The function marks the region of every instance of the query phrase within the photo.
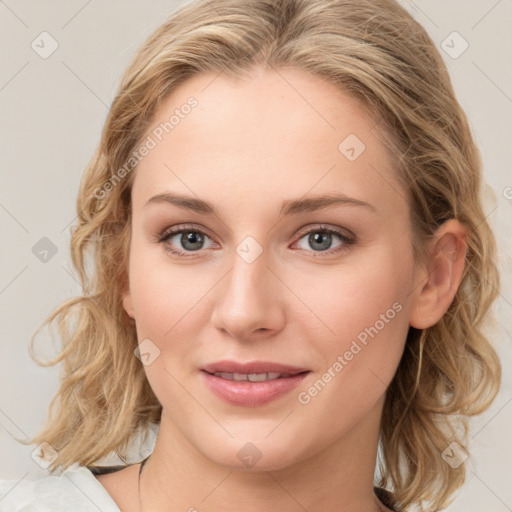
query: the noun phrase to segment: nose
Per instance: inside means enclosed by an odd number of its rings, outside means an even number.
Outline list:
[[[285,293],[283,284],[276,275],[275,270],[269,267],[270,259],[268,251],[264,250],[254,261],[246,259],[235,252],[232,261],[231,269],[216,287],[215,305],[211,319],[213,326],[224,333],[239,341],[249,341],[273,336],[283,328],[285,323]]]

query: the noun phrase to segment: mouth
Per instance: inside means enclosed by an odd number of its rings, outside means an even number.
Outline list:
[[[231,380],[239,381],[262,382],[270,380],[274,380],[278,379],[291,377],[295,375],[299,375],[303,373],[307,373],[308,371],[303,372],[293,373],[280,373],[276,372],[260,373],[240,373],[218,372],[205,372],[210,374],[224,379]]]
[[[200,372],[203,376],[208,389],[218,397],[234,405],[250,407],[260,406],[286,394],[299,385],[312,370],[277,363],[265,362],[240,363],[232,361],[221,361],[203,367]]]

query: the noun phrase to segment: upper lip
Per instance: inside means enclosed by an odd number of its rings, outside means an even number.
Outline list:
[[[203,370],[209,373],[223,372],[228,373],[256,374],[261,373],[270,373],[272,372],[292,375],[304,372],[309,370],[306,368],[297,367],[283,364],[265,361],[240,362],[227,360],[222,360],[205,365],[202,369]]]

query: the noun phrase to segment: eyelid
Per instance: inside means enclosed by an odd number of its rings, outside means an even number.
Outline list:
[[[172,234],[176,234],[180,232],[185,230],[196,231],[206,234],[209,238],[213,238],[209,233],[207,229],[201,226],[193,224],[184,223],[182,224],[178,224],[171,226],[167,227],[156,236],[157,240],[162,240],[168,236]]]
[[[354,233],[347,229],[337,226],[333,226],[324,223],[315,224],[306,226],[299,231],[296,236],[301,237],[304,235],[316,230],[321,231],[333,232],[348,239],[352,239],[355,241],[356,237]]]

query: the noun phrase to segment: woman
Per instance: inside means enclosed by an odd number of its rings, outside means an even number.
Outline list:
[[[109,113],[97,151],[84,175],[78,198],[78,223],[72,234],[73,260],[84,286],[84,295],[65,302],[47,320],[58,320],[65,346],[57,359],[65,371],[47,427],[31,441],[43,444],[52,470],[64,472],[35,482],[1,482],[0,510],[66,510],[71,500],[75,510],[132,511],[189,510],[274,510],[399,511],[419,504],[425,511],[444,508],[465,477],[467,417],[484,412],[498,391],[501,364],[481,329],[498,289],[494,238],[483,213],[480,196],[481,173],[479,155],[439,53],[421,26],[394,1],[200,0],[184,6],[151,35],[127,69]],[[153,453],[141,463],[102,469],[97,462],[114,450],[124,459],[136,430],[159,426]]]

